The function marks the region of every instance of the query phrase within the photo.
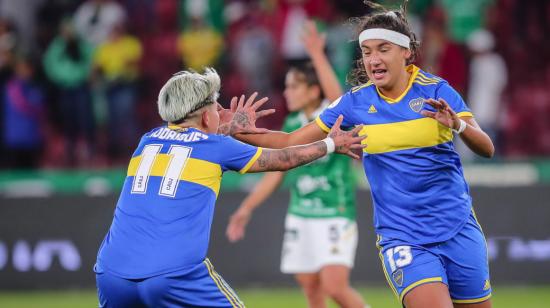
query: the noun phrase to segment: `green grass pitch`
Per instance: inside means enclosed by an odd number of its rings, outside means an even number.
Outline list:
[[[75,290],[71,291],[35,291],[13,292],[0,291],[0,307],[33,308],[64,308],[97,307],[96,295],[94,290]],[[516,307],[529,308],[550,307],[550,285],[543,286],[495,286],[493,294],[493,306],[497,308],[508,308]],[[274,288],[242,289],[237,288],[237,292],[248,308],[306,307],[305,299],[297,288]],[[358,288],[364,297],[374,308],[391,307],[400,307],[396,299],[388,288],[381,286],[371,287],[367,286]],[[337,307],[335,304],[328,307]]]

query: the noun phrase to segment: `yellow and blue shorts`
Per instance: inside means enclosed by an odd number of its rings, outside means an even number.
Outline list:
[[[241,308],[245,307],[243,303],[225,281],[214,269],[209,260],[206,260],[190,269],[183,270],[141,279],[129,279],[119,277],[101,269],[96,266],[95,270],[99,301],[99,307],[208,307]]]
[[[488,262],[487,248],[483,232],[472,213],[462,230],[452,238],[444,242],[424,245],[413,245],[400,240],[383,238],[379,236],[377,243],[380,253],[380,258],[383,264],[383,269],[389,284],[401,303],[406,295],[414,288],[423,284],[437,282],[443,283],[448,286],[449,292],[453,303],[476,303],[485,301],[491,297],[491,290]]]

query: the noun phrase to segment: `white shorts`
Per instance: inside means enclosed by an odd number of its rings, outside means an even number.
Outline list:
[[[320,271],[322,267],[329,265],[344,265],[351,269],[353,267],[358,238],[357,226],[356,222],[343,217],[331,218],[305,218],[289,214],[286,216],[285,225],[285,232],[283,244],[281,263],[281,271],[286,274],[307,273],[315,273]]]

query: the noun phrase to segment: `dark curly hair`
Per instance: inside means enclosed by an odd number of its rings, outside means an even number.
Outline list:
[[[320,90],[320,98],[322,99],[326,98],[323,91],[318,77],[314,67],[311,61],[307,61],[307,62],[296,65],[290,67],[287,73],[293,73],[297,74],[297,79],[301,82],[305,82],[308,87],[313,86],[318,86]]]
[[[419,51],[419,43],[416,39],[416,35],[411,30],[406,18],[406,7],[409,0],[404,0],[403,5],[397,10],[389,10],[379,4],[374,3],[370,1],[365,1],[365,4],[371,8],[372,12],[371,14],[361,17],[352,18],[350,21],[355,27],[357,32],[356,37],[364,30],[374,28],[383,28],[401,33],[409,37],[411,41],[410,44],[411,55],[406,64],[410,64],[414,62]],[[355,66],[350,72],[347,77],[347,82],[353,85],[358,85],[366,83],[369,80],[362,61],[361,57],[355,61]]]

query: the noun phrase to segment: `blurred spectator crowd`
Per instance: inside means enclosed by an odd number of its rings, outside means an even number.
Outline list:
[[[175,72],[189,68],[200,71],[205,66],[215,67],[222,76],[221,104],[227,105],[231,97],[256,91],[270,98],[268,108],[276,108],[279,112],[262,120],[259,126],[279,128],[286,111],[282,95],[285,73],[289,66],[308,60],[300,39],[303,24],[308,19],[315,19],[320,29],[327,33],[327,53],[342,84],[347,88],[346,75],[358,56],[358,50],[348,18],[368,13],[367,7],[359,0],[27,0],[0,0],[0,140],[1,168],[101,168],[125,165],[141,134],[160,123],[156,110],[156,96],[163,83]],[[496,141],[499,156],[508,159],[550,156],[550,41],[545,37],[550,31],[550,2],[542,0],[410,0],[408,11],[411,25],[421,43],[421,56],[416,65],[448,80],[462,95],[472,109],[478,122]],[[402,1],[378,1],[390,7],[398,7]]]

